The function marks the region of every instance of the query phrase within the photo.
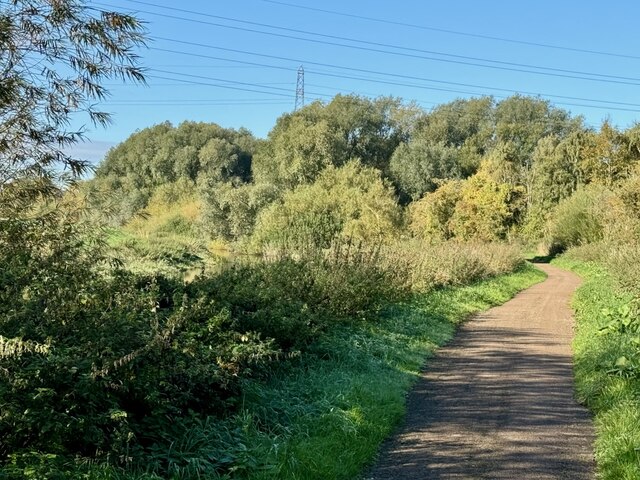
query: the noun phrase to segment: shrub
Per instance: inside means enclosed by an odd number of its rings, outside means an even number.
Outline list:
[[[328,252],[320,250],[306,251],[304,256],[291,257],[282,252],[277,258],[263,261],[241,262],[232,265],[216,275],[193,282],[186,288],[189,296],[213,295],[231,313],[237,330],[258,332],[262,338],[272,338],[283,351],[293,351],[303,348],[318,336],[333,322],[370,316],[379,310],[383,305],[403,297],[407,292],[406,279],[396,266],[381,261],[379,249],[349,242],[343,243],[336,242]]]
[[[599,241],[605,237],[605,230],[607,211],[612,205],[614,198],[613,193],[604,187],[590,186],[578,190],[570,197],[560,202],[554,211],[548,226],[549,243],[552,251],[563,251],[570,247]]]
[[[146,447],[159,440],[158,433],[174,420],[198,412],[202,414],[220,415],[234,407],[242,380],[258,365],[276,358],[279,352],[272,341],[252,332],[238,331],[230,312],[209,296],[184,296],[183,283],[161,277],[142,277],[101,266],[102,253],[86,246],[70,222],[44,229],[39,218],[35,221],[20,220],[0,223],[0,259],[3,265],[0,275],[0,401],[3,409],[0,418],[0,462],[6,462],[9,453],[16,459],[23,453],[34,452],[68,458],[89,457],[125,464],[139,461]]]
[[[453,237],[450,221],[454,214],[457,202],[460,201],[462,181],[452,180],[442,184],[435,192],[426,194],[422,199],[413,203],[409,206],[409,211],[410,223],[409,227],[414,236],[425,239],[438,240],[446,240]]]
[[[396,257],[388,254],[388,247],[380,245],[369,245],[361,243],[355,243],[349,240],[345,242],[335,242],[327,253],[312,262],[315,279],[324,297],[323,305],[338,318],[360,318],[370,316],[378,311],[382,306],[401,299],[408,293],[409,264],[397,261]]]
[[[506,239],[511,230],[518,222],[522,207],[522,199],[524,191],[521,187],[514,187],[508,184],[495,182],[485,173],[481,171],[463,182],[460,194],[460,199],[456,205],[454,213],[450,221],[451,230],[456,238],[463,240],[472,240],[488,242]]]
[[[302,263],[289,258],[271,262],[256,261],[251,263],[240,262],[224,269],[219,274],[192,282],[187,288],[188,296],[214,296],[231,314],[235,322],[235,328],[242,332],[257,331],[265,338],[273,338],[280,347],[288,351],[298,349],[305,345],[323,329],[327,319],[322,316],[312,301],[318,302],[318,296],[310,270]]]
[[[639,214],[640,184],[637,177],[631,177],[613,189],[596,185],[590,185],[579,190],[556,207],[548,224],[548,243],[559,252],[571,247],[571,256],[584,258],[584,253],[591,252],[594,260],[608,261],[614,259],[607,253],[619,251],[628,256],[627,250],[633,250],[640,239],[640,220]],[[618,264],[621,269],[624,260]],[[591,242],[594,247],[588,247]]]
[[[519,220],[522,208],[522,196],[523,192],[521,188],[495,182],[484,172],[482,171],[463,181],[449,181],[441,185],[435,192],[426,194],[423,198],[410,207],[410,228],[416,237],[440,240],[454,238],[465,241],[475,241],[488,242],[506,239]]]
[[[369,241],[373,243],[396,236],[401,228],[401,213],[394,196],[392,188],[381,180],[379,171],[354,161],[340,168],[330,167],[324,170],[313,184],[300,186],[285,194],[281,202],[276,202],[261,212],[258,218],[252,241],[253,245],[259,250],[270,246],[291,251],[296,251],[307,248],[328,248],[334,240],[351,238],[357,241]]]
[[[229,183],[208,180],[200,184],[200,190],[204,205],[202,219],[203,228],[212,238],[224,241],[237,241],[242,240],[251,235],[255,226],[256,218],[260,211],[276,200],[281,195],[275,186],[267,184],[251,184],[236,186]]]

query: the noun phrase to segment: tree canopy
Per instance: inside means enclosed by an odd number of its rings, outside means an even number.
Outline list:
[[[85,121],[104,126],[110,122],[110,115],[93,105],[106,97],[107,91],[103,84],[105,80],[114,79],[144,82],[143,70],[135,50],[144,44],[145,33],[141,22],[133,16],[89,7],[86,1],[11,0],[3,3],[0,12],[0,165],[0,208],[21,211],[40,195],[52,195],[64,184],[79,178],[88,168],[87,163],[68,154],[68,147],[84,139],[86,128],[81,126],[72,130],[71,125]]]
[[[392,183],[396,202],[419,215],[410,222],[415,232],[432,232],[435,238],[502,238],[514,234],[528,237],[542,235],[555,206],[586,184],[597,183],[612,187],[633,175],[640,156],[638,127],[622,132],[605,121],[599,131],[585,127],[582,120],[542,99],[517,95],[496,102],[492,97],[460,99],[437,107],[428,112],[390,97],[370,99],[353,95],[339,95],[326,104],[317,101],[293,113],[284,113],[264,140],[255,139],[247,130],[226,129],[214,124],[186,122],[176,127],[166,123],[139,131],[110,151],[87,188],[117,193],[120,223],[124,223],[143,208],[160,185],[186,181],[196,186],[202,203],[200,223],[206,234],[230,243],[249,241],[257,224],[263,238],[267,222],[275,229],[297,229],[300,221],[316,208],[334,208],[320,205],[328,194],[336,204],[351,205],[350,195],[367,195],[362,191],[335,188],[317,179],[335,175],[355,160],[361,167],[357,176],[376,171],[382,182]]]
[[[260,246],[274,245],[278,247],[284,246],[291,249],[310,247],[328,248],[334,240],[341,237],[359,241],[372,242],[383,241],[397,235],[401,225],[401,217],[399,208],[395,200],[392,188],[384,183],[378,171],[371,167],[366,167],[356,161],[352,161],[341,167],[330,167],[324,170],[312,184],[301,185],[286,193],[281,199],[263,210],[258,217],[254,235],[254,242]]]

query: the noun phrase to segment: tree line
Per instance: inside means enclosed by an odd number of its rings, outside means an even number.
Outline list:
[[[527,241],[540,240],[551,232],[555,208],[578,191],[596,185],[612,190],[637,174],[640,151],[640,126],[619,130],[605,120],[598,130],[585,125],[584,120],[539,98],[516,95],[500,101],[487,97],[455,100],[429,111],[390,97],[370,99],[353,95],[339,95],[328,103],[315,102],[295,112],[282,115],[265,139],[257,139],[246,129],[226,129],[214,124],[186,122],[175,127],[166,123],[139,131],[110,151],[85,189],[89,191],[106,191],[118,198],[112,222],[123,224],[159,196],[175,198],[196,195],[201,205],[198,233],[233,244],[259,249],[286,236],[289,242],[314,242],[326,246],[335,236],[382,240],[409,234],[434,241],[453,239],[491,241],[521,238]]]

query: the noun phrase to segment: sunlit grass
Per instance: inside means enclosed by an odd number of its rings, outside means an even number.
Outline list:
[[[591,263],[566,259],[555,260],[556,265],[574,270],[584,278],[584,283],[576,292],[573,303],[576,314],[577,328],[574,342],[576,386],[578,398],[588,406],[594,415],[597,438],[595,444],[595,454],[598,470],[598,478],[605,480],[637,480],[640,476],[640,380],[636,377],[623,377],[610,372],[619,356],[629,355],[629,344],[622,334],[601,335],[600,330],[608,320],[602,312],[606,309],[615,310],[632,302],[632,295],[622,292],[603,268]]]
[[[418,296],[412,301],[389,308],[379,320],[338,328],[316,345],[311,353],[300,360],[287,371],[278,375],[267,384],[248,388],[244,402],[245,408],[262,430],[271,432],[273,442],[267,454],[270,459],[266,463],[272,467],[252,472],[246,478],[265,479],[352,479],[373,459],[382,440],[388,436],[404,415],[406,395],[417,378],[426,358],[454,335],[457,324],[473,313],[507,301],[518,291],[544,279],[544,273],[529,266],[517,273],[481,282],[472,286],[442,289]]]

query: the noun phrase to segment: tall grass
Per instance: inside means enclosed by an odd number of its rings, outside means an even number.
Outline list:
[[[563,259],[571,261],[593,262],[604,266],[618,286],[635,297],[640,299],[640,242],[621,242],[601,241],[603,242],[592,243],[573,248],[566,252]]]
[[[520,246],[501,243],[476,243],[448,242],[437,244],[416,240],[410,242],[399,243],[388,250],[390,263],[404,265],[408,275],[408,280],[413,290],[425,292],[435,288],[453,285],[462,285],[494,276],[509,273],[523,266],[525,261]]]

